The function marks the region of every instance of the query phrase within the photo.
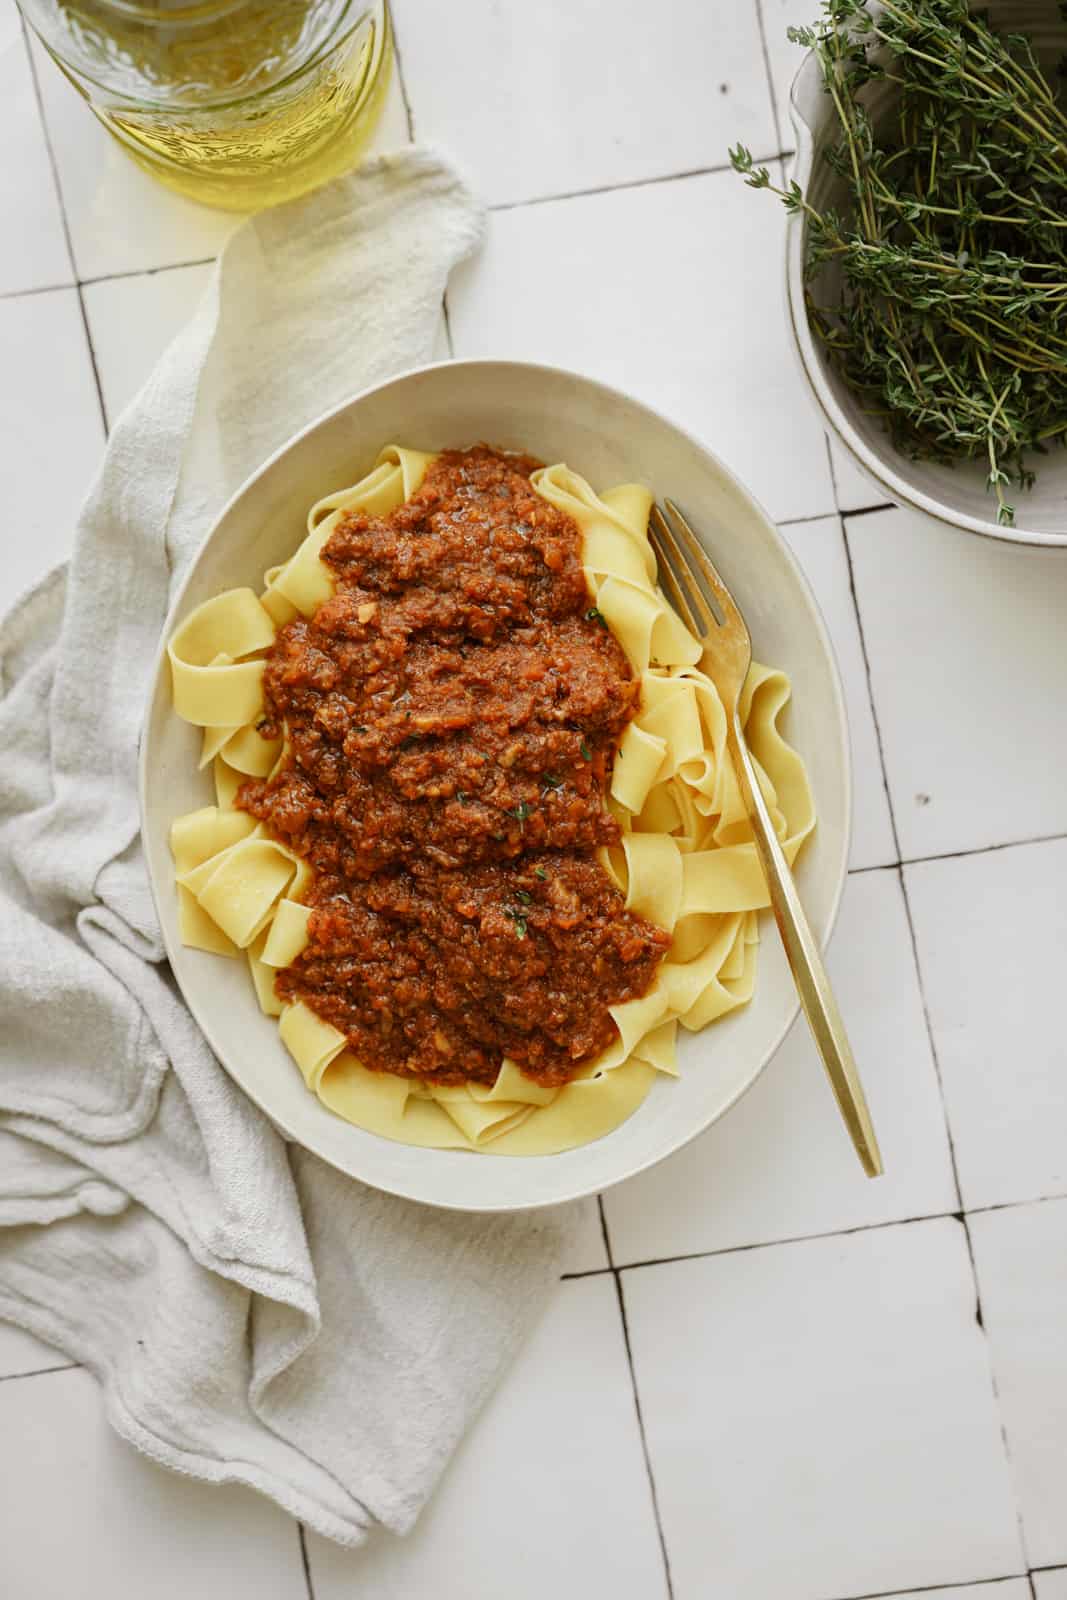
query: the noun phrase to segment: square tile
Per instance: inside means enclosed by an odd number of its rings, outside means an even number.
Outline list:
[[[872,1182],[863,1174],[841,1123],[805,1021],[799,1019],[778,1054],[752,1088],[722,1120],[667,1161],[607,1193],[605,1205],[613,1256],[617,1264],[742,1246],[954,1210],[957,1204],[941,1099],[927,1037],[901,889],[895,871],[861,873],[848,879],[840,924],[829,950],[829,968],[859,1063],[885,1160],[886,1175]],[[775,938],[773,927],[764,928],[763,938]]]
[[[906,869],[924,987],[942,1078],[965,1207],[974,1208],[1067,1193],[1067,1054],[1062,1025],[1063,952],[1067,945],[1067,839],[957,858],[920,863]]]
[[[227,1600],[298,1600],[305,1594],[296,1522],[267,1500],[242,1487],[208,1485],[168,1471],[145,1458],[115,1434],[106,1421],[101,1393],[88,1373],[79,1369],[0,1384],[0,1540],[4,1593],[41,1600],[149,1595],[155,1600],[186,1600],[190,1595],[219,1593],[222,1573]]]
[[[39,1373],[72,1365],[69,1357],[14,1324],[0,1320],[0,1379],[15,1376]]]
[[[480,0],[455,0],[449,5],[427,5],[421,0],[393,0],[397,34],[418,137],[441,141],[464,161],[488,202],[494,205],[581,191],[727,164],[729,146],[740,140],[762,155],[775,152],[776,137],[754,6],[725,0],[674,0],[668,17],[657,18],[642,0],[577,0],[549,11],[514,0],[487,6]]]
[[[0,250],[0,294],[72,283],[73,275],[53,174],[42,127],[26,47],[21,35],[17,12],[5,3],[0,11],[0,140],[7,157],[0,165],[0,215],[4,220],[3,246]]]
[[[19,533],[5,542],[6,604],[70,553],[77,514],[99,463],[105,434],[76,290],[71,289],[0,299],[0,368],[7,380],[0,387],[0,438],[6,470],[6,520]]]
[[[611,1594],[663,1600],[666,1585],[641,1447],[613,1279],[589,1278],[562,1284],[541,1323],[454,1459],[415,1529],[404,1540],[381,1535],[361,1551],[349,1552],[309,1534],[310,1567],[316,1600],[350,1600],[357,1594],[380,1600],[465,1600],[506,1594],[509,1600],[544,1600],[545,1595]]]
[[[793,355],[784,304],[783,211],[777,202],[748,190],[734,173],[728,172],[494,213],[483,252],[458,268],[449,291],[451,326],[457,356],[510,356],[552,363],[591,373],[648,400],[703,436],[778,520],[820,516],[834,511],[833,491],[822,432]]]
[[[214,269],[210,262],[134,276],[103,280],[86,286],[83,291],[87,318],[110,427],[139,390],[166,347],[192,315]]]
[[[879,746],[870,697],[870,691],[852,591],[847,552],[838,517],[785,525],[780,531],[802,565],[827,624],[838,661],[845,697],[851,742],[853,770],[853,831],[849,864],[852,869],[885,865],[896,862],[896,849]]]
[[[189,263],[213,257],[242,220],[240,216],[196,204],[156,182],[124,153],[35,40],[34,56],[46,119],[53,144],[78,274],[81,280]],[[381,121],[368,150],[392,149],[408,141],[407,119],[395,73]]]
[[[1033,1577],[1036,1600],[1067,1600],[1067,1566],[1054,1570],[1034,1572]]]
[[[677,1600],[705,1600],[713,1573],[716,1592],[740,1600],[826,1600],[1014,1574],[1023,1570],[1014,1502],[982,1333],[976,1324],[974,1286],[963,1226],[948,1218],[627,1271],[623,1281],[637,1381]]]
[[[1061,551],[1017,547],[936,527],[897,508],[845,520],[898,836],[905,858],[972,849],[1067,831],[1067,740],[1053,735],[1063,719],[1063,619],[1067,612],[1067,566]]]
[[[1041,1567],[1067,1563],[1067,1362],[1064,1355],[1067,1320],[1067,1198],[984,1213],[969,1218],[984,1320],[1021,1514],[1026,1551],[1031,1564]]]

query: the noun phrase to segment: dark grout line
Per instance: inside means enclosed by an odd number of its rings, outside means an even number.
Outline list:
[[[35,61],[26,20],[19,10],[18,15],[21,28],[22,43],[28,67],[40,126],[45,146],[72,277],[77,282],[77,267],[57,163],[49,127],[45,113]]]
[[[90,358],[100,412],[106,439],[110,432],[110,425],[90,324],[80,284],[77,293],[82,322]]]
[[[44,1376],[53,1373],[78,1369],[82,1363],[74,1362],[68,1362],[55,1366],[51,1366],[26,1372],[6,1374],[0,1375],[0,1383],[14,1382],[22,1380]]]
[[[771,65],[763,7],[763,0],[755,0],[755,5],[758,30],[776,140],[780,151],[784,143],[775,90],[774,78]]]
[[[897,857],[901,856],[900,840],[888,780],[883,738],[874,695],[870,660],[856,584],[854,567],[846,523],[842,520],[841,531],[846,562],[850,595],[856,620],[877,748],[882,772],[882,781],[891,828],[892,841]]]
[[[1031,1596],[1031,1600],[1037,1600],[1037,1591],[1034,1579],[1034,1572],[1033,1569],[1027,1574],[1027,1580]]]
[[[398,84],[404,108],[409,140],[414,142],[416,136],[414,110],[408,93],[403,65],[399,36],[396,19],[395,8],[390,7],[390,18],[392,25],[392,36],[393,52]]]
[[[655,1524],[661,1550],[668,1600],[674,1600],[674,1590],[670,1561],[662,1521],[659,1500],[644,1421],[634,1363],[623,1288],[619,1271],[613,1267],[612,1271],[621,1321],[624,1344],[641,1444],[652,1503]]]
[[[787,1236],[746,1244],[727,1246],[709,1250],[683,1253],[678,1255],[625,1262],[611,1269],[620,1274],[625,1272],[681,1262],[709,1259],[790,1245],[843,1237],[940,1220],[950,1217],[960,1218],[961,1213],[953,1211],[939,1211],[925,1214],[793,1236]]]
[[[639,179],[632,179],[575,190],[534,196],[519,200],[493,203],[486,208],[492,213],[503,212],[629,190],[637,189],[732,171],[730,161]],[[778,152],[753,158],[762,164],[768,164],[782,158],[783,152]]]
[[[216,254],[212,256],[175,262],[149,268],[136,269],[100,274],[77,280],[79,286],[83,288],[102,283],[118,281],[134,278],[154,276],[198,266],[213,265],[218,258]]]
[[[800,526],[816,522],[830,520],[837,520],[840,515],[835,504],[825,511],[800,517],[781,519],[776,522],[776,528],[782,528]]]
[[[1030,846],[1059,841],[1067,838],[1067,833],[1059,832],[1046,835],[1033,836],[1001,842],[986,846],[960,850],[942,852],[911,858],[903,858],[903,866],[920,866],[927,862],[960,859]]]
[[[561,1274],[561,1281],[575,1281],[595,1276],[618,1275],[628,1271],[683,1262],[711,1259],[740,1253],[882,1230],[887,1228],[908,1226],[952,1217],[961,1221],[971,1217],[1030,1206],[1067,1200],[1066,1191],[950,1211],[940,1211],[800,1235],[788,1236],[707,1250],[687,1252],[662,1257],[612,1263],[605,1267],[585,1269]]]
[[[21,18],[23,47],[26,54],[37,110],[59,208],[65,243],[72,272],[77,276],[77,267],[72,240],[53,143],[45,114],[36,65],[29,44],[25,20]],[[109,431],[107,411],[81,283],[75,284],[80,314],[91,363],[98,402],[105,438]]]
[[[299,1520],[297,1524],[300,1550],[306,1589],[307,1600],[315,1600],[315,1595],[306,1540],[306,1532],[305,1525]]]
[[[602,1238],[609,1267],[608,1270],[614,1270],[614,1258],[602,1195],[598,1194],[596,1198]]]
[[[1027,1573],[1011,1572],[981,1579],[967,1578],[958,1583],[939,1583],[889,1591],[865,1592],[864,1594],[841,1597],[841,1600],[895,1600],[896,1596],[911,1595],[936,1595],[957,1587],[967,1588],[984,1586],[1026,1577]]]
[[[850,519],[864,517],[888,510],[899,509],[892,500],[885,502],[880,502],[850,510],[842,510],[840,513],[843,518]]]
[[[626,1357],[642,1451],[664,1571],[668,1600],[674,1600],[674,1590],[669,1556],[662,1521],[658,1494],[644,1421],[634,1363],[624,1295],[620,1275],[615,1263],[602,1195],[598,1194],[596,1198],[603,1242],[608,1262],[608,1268],[574,1276],[589,1276],[610,1274],[613,1279],[620,1316]]]
[[[19,299],[31,296],[76,290],[78,286],[76,280],[72,279],[68,282],[42,285],[20,289],[0,291],[0,301]]]
[[[1004,1211],[1017,1209],[1021,1207],[1060,1202],[1067,1199],[1067,1191],[1050,1194],[1039,1195],[1024,1199],[993,1203],[982,1206],[968,1207],[964,1213],[967,1217],[978,1216]]]
[[[975,1319],[985,1344],[989,1378],[1004,1456],[1012,1486],[1015,1509],[1015,1518],[1020,1547],[1026,1555],[1027,1549],[1021,1499],[1015,1489],[1014,1464],[1003,1411],[1000,1401],[999,1389],[992,1352],[982,1306],[980,1285],[972,1236],[966,1213],[962,1220],[974,1285],[975,1301]]]
[[[1052,834],[1033,836],[953,851],[939,852],[880,863],[875,863],[860,867],[848,867],[849,876],[866,872],[915,867],[920,867],[927,863],[950,860],[965,859],[977,856],[1067,840],[1067,831]]]

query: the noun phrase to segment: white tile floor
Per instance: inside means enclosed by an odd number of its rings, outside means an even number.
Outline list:
[[[193,1593],[327,1600],[440,1600],[611,1593],[621,1600],[851,1600],[924,1591],[943,1600],[1067,1600],[1067,1062],[1058,1003],[1067,874],[1067,769],[1061,716],[1067,559],[931,533],[890,509],[822,435],[789,350],[782,298],[781,215],[725,169],[727,145],[740,138],[766,156],[792,147],[787,87],[800,54],[780,36],[816,8],[806,0],[677,0],[661,14],[637,0],[394,2],[415,133],[452,147],[494,208],[487,246],[449,291],[454,353],[530,354],[599,372],[662,404],[707,438],[781,521],[826,614],[845,680],[857,771],[853,867],[831,963],[855,1035],[888,1156],[889,1176],[870,1186],[855,1172],[806,1037],[797,1029],[756,1087],[722,1123],[667,1164],[577,1214],[565,1283],[411,1537],[351,1554],[308,1538],[274,1506],[238,1489],[209,1490],[164,1474],[114,1438],[93,1379],[29,1336],[0,1325],[0,1594],[7,1600],[119,1600]],[[5,577],[17,591],[63,555],[105,434],[191,306],[233,221],[168,196],[124,160],[40,52],[27,53],[10,0],[0,3],[0,451],[6,490]],[[378,144],[406,138],[407,111],[396,89]]]

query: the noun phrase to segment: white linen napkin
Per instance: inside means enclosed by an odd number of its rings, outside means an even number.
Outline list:
[[[429,358],[447,273],[479,240],[482,216],[457,175],[433,152],[414,150],[378,160],[318,193],[243,223],[226,249],[201,306],[113,430],[100,475],[80,518],[73,561],[40,584],[0,629],[0,1313],[87,1364],[103,1383],[109,1420],[133,1444],[167,1466],[214,1481],[238,1480],[267,1493],[325,1536],[356,1545],[375,1521],[399,1532],[411,1525],[463,1431],[536,1314],[558,1267],[562,1214],[462,1217],[384,1196],[345,1178],[283,1139],[222,1071],[182,1003],[164,961],[137,829],[136,753],[149,669],[170,597],[218,509],[250,472],[294,431],[351,393]]]

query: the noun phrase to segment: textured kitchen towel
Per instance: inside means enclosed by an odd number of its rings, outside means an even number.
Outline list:
[[[114,428],[99,478],[80,518],[72,562],[40,585],[0,627],[0,1312],[88,1365],[103,1383],[109,1419],[137,1447],[170,1467],[215,1481],[239,1480],[266,1492],[324,1535],[355,1545],[375,1522],[401,1532],[411,1525],[465,1427],[534,1317],[557,1269],[560,1214],[466,1218],[381,1195],[341,1176],[281,1138],[224,1074],[184,1007],[166,967],[137,830],[136,751],[149,671],[170,597],[217,511],[244,478],[294,431],[352,393],[430,358],[447,273],[479,240],[481,214],[457,176],[432,152],[415,150],[379,160],[314,195],[244,223],[228,245],[199,310]]]

